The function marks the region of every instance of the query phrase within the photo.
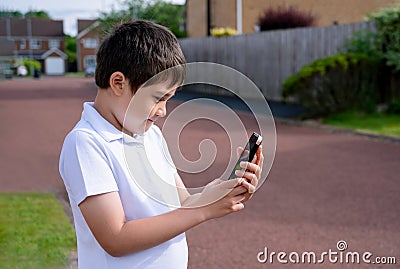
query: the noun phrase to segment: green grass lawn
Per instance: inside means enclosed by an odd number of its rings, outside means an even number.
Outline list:
[[[85,76],[84,72],[67,72],[65,75],[65,77],[77,77],[81,78],[85,77]]]
[[[323,123],[326,124],[341,127],[348,128],[359,131],[392,136],[400,137],[400,115],[396,114],[367,114],[355,112],[347,112],[329,116],[324,119]]]
[[[67,264],[72,250],[76,249],[75,240],[75,234],[72,226],[64,212],[61,203],[51,194],[36,194],[28,193],[12,194],[0,193],[0,268],[11,268],[16,269],[31,268],[59,268]]]

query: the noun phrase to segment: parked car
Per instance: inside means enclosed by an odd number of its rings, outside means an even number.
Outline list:
[[[88,66],[87,68],[86,66],[85,73],[85,77],[93,77],[95,73],[95,66]]]
[[[0,76],[4,77],[6,79],[11,79],[13,75],[13,71],[11,69],[7,68],[3,68],[5,67],[1,68],[0,69]]]

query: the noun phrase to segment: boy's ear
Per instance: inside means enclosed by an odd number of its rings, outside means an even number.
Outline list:
[[[117,96],[121,96],[124,90],[124,88],[129,87],[129,82],[123,73],[119,71],[115,71],[117,72],[112,73],[109,80],[110,87],[113,93]]]

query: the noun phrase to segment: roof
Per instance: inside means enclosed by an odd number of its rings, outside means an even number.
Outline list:
[[[79,39],[86,35],[86,34],[90,32],[96,28],[100,25],[100,22],[98,21],[94,21],[94,22],[83,30],[79,32],[78,31],[77,39]]]
[[[47,51],[41,55],[41,59],[44,59],[48,57],[53,53],[55,53],[59,55],[60,57],[64,59],[64,60],[68,58],[68,56],[63,52],[57,48],[51,48],[51,49]]]
[[[86,20],[78,19],[77,24],[78,28],[77,32],[79,33],[88,27],[92,24],[96,22],[96,20]]]
[[[63,20],[57,20],[34,18],[23,18],[25,19],[17,18],[12,18],[8,17],[6,18],[0,18],[0,36],[4,36],[17,37],[19,36],[24,37],[29,36],[29,20],[31,23],[32,36],[60,37],[64,37],[63,26]]]

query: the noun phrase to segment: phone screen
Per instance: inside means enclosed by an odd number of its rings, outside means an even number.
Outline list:
[[[236,169],[237,170],[241,170],[244,169],[240,167],[240,162],[245,161],[251,162],[252,161],[257,150],[262,141],[262,137],[258,134],[257,133],[253,133],[246,145],[235,166],[229,178],[229,179],[233,179],[237,177],[235,174]]]
[[[229,178],[232,179],[236,178],[235,171],[237,170],[241,170],[242,168],[240,166],[240,162],[244,161],[248,161],[249,159],[249,144],[248,142],[244,150],[238,160]]]

